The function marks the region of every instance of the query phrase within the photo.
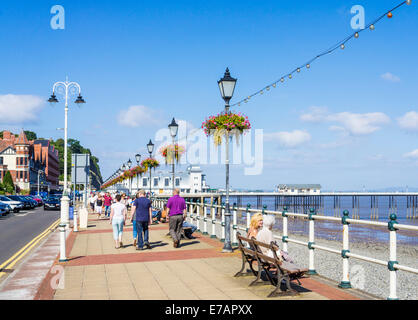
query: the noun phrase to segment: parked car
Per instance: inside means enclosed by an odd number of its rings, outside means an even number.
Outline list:
[[[26,209],[30,209],[34,208],[33,202],[32,202],[24,197],[22,196],[14,195],[9,196],[7,197],[13,200],[18,201],[19,201],[23,203],[23,208]]]
[[[60,204],[60,199],[56,197],[49,197],[44,203],[44,210],[59,210],[61,209]]]
[[[9,205],[13,211],[14,212],[16,213],[20,211],[20,210],[24,208],[24,204],[22,201],[18,201],[2,195],[0,195],[0,203],[3,203]]]
[[[9,214],[12,210],[12,209],[7,203],[1,202],[0,203],[0,216],[2,216],[6,214]]]
[[[38,202],[29,196],[21,196],[23,197],[31,202],[32,208],[34,208],[38,206]]]
[[[6,208],[7,205],[3,203],[0,203],[0,216],[2,216],[6,214],[7,213]]]
[[[37,206],[41,206],[43,205],[43,201],[41,197],[40,196],[33,195],[29,196],[27,196],[36,201],[37,201]]]

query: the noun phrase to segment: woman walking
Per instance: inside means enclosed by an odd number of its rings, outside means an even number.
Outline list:
[[[116,203],[115,203],[111,205],[110,224],[112,224],[113,230],[113,235],[115,242],[115,248],[117,249],[123,246],[122,240],[123,230],[123,226],[125,222],[127,210],[125,205],[121,203],[121,196],[117,194],[116,199]]]

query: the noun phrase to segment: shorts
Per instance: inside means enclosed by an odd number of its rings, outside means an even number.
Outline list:
[[[100,206],[96,207],[96,211],[98,214],[102,214],[102,207],[98,207]]]

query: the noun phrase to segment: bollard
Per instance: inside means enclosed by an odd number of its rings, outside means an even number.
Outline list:
[[[394,227],[394,225],[399,223],[396,221],[397,217],[396,214],[390,214],[390,220],[388,226],[390,237],[390,256],[388,264],[388,268],[390,272],[390,291],[389,296],[386,300],[398,300],[396,291],[397,279],[396,269],[393,265],[398,264],[397,258],[396,235],[396,230]]]
[[[211,238],[216,238],[216,223],[215,208],[212,202],[211,207],[211,211],[212,223],[212,227]]]
[[[309,269],[308,274],[311,275],[316,275],[317,273],[314,267],[314,248],[311,246],[315,244],[314,239],[314,221],[315,209],[311,207],[309,217],[309,240],[308,244],[309,252]]]
[[[68,261],[66,257],[66,225],[65,223],[61,223],[59,226],[60,230],[60,257],[59,262],[64,262]]]
[[[250,207],[251,209],[251,204],[247,204],[246,213],[246,220],[247,222],[246,231],[248,235],[248,232],[250,228],[250,223],[251,217],[249,211]]]
[[[237,207],[236,203],[233,203],[233,231],[232,246],[238,246],[237,233]]]
[[[221,240],[219,241],[224,242],[225,240],[225,203],[222,203],[221,206],[221,224],[222,228],[221,233]]]
[[[345,220],[349,218],[349,212],[350,211],[346,210],[343,213],[342,221],[343,227],[343,249],[341,253],[343,260],[343,278],[341,282],[338,286],[341,288],[345,289],[352,288],[351,284],[349,280],[349,258],[346,254],[350,252],[349,249],[349,231],[348,227],[349,223]]]
[[[78,232],[78,224],[77,213],[78,209],[77,211],[74,206],[73,221],[73,230],[74,232]]]
[[[207,228],[207,210],[206,203],[204,203],[203,206],[203,216],[204,226],[203,235],[208,235]]]
[[[288,223],[287,212],[288,208],[286,206],[284,207],[283,208],[282,216],[283,218],[283,234],[282,238],[283,246],[283,251],[288,252],[288,240],[287,242],[288,236]]]

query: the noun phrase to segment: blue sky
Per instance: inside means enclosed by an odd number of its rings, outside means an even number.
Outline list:
[[[70,105],[69,136],[78,139],[99,157],[103,176],[107,177],[137,152],[146,153],[146,144],[151,137],[154,141],[159,129],[166,128],[173,116],[198,129],[205,117],[222,111],[223,105],[216,82],[228,66],[238,81],[233,101],[237,101],[265,86],[353,32],[350,26],[352,5],[364,5],[367,22],[398,4],[398,0],[364,1],[150,1],[13,1],[3,0],[0,5],[0,58],[2,62],[0,82],[0,128],[16,130],[23,128],[37,132],[39,136],[57,138],[64,135],[55,129],[64,126],[64,108],[62,103],[52,107],[43,102],[50,96],[53,82],[69,79],[80,83],[87,104],[81,107]],[[273,189],[278,183],[319,183],[327,190],[350,190],[373,189],[394,186],[416,186],[418,154],[417,134],[418,130],[418,83],[416,62],[418,21],[417,3],[396,10],[392,19],[383,19],[373,32],[366,30],[340,50],[313,63],[310,70],[304,70],[283,85],[234,109],[248,115],[253,127],[264,131],[263,172],[258,175],[245,175],[243,165],[231,167],[231,185],[236,188]],[[224,165],[202,165],[212,187],[224,186]],[[51,30],[51,7],[58,4],[65,8],[65,30]]]

